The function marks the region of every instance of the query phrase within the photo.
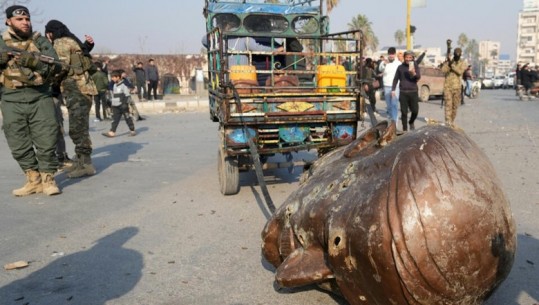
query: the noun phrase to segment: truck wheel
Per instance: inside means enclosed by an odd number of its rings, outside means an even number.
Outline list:
[[[419,97],[421,102],[428,102],[430,95],[430,89],[425,85],[423,85],[420,90],[420,92]]]
[[[229,157],[225,155],[221,148],[218,151],[218,172],[219,178],[220,190],[223,195],[233,195],[239,193],[239,173],[238,162],[237,158],[233,157]]]

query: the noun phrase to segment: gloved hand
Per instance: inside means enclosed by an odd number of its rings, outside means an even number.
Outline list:
[[[23,53],[18,56],[17,57],[17,62],[20,66],[28,68],[32,70],[36,69],[38,64],[39,64],[39,59],[31,53]]]
[[[10,54],[9,56],[8,52],[0,52],[0,65],[2,65],[7,64],[7,63],[10,59]]]

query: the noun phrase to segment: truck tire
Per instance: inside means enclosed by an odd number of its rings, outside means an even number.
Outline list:
[[[420,101],[423,102],[428,102],[430,95],[430,90],[428,86],[424,85],[420,88],[419,97]]]
[[[220,190],[223,195],[233,195],[239,193],[239,171],[238,162],[237,158],[233,157],[226,156],[223,151],[223,149],[218,149],[218,172],[219,178]]]

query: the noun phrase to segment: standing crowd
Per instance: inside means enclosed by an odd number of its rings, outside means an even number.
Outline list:
[[[394,47],[389,47],[387,57],[383,56],[376,62],[370,58],[366,58],[363,65],[363,81],[362,85],[373,111],[377,114],[375,92],[380,89],[386,103],[386,114],[388,119],[396,124],[399,120],[399,105],[400,107],[400,117],[402,132],[415,129],[415,124],[419,111],[419,93],[418,82],[421,78],[421,70],[419,66],[427,53],[422,53],[416,58],[413,51],[397,52]],[[456,48],[452,57],[448,55],[445,62],[440,67],[445,76],[444,89],[445,123],[448,127],[456,128],[455,122],[458,106],[464,103],[464,96],[470,97],[471,93],[473,78],[471,71],[471,66],[466,63],[462,57],[462,48]]]
[[[86,35],[83,42],[70,31],[67,26],[57,20],[47,22],[44,35],[33,30],[28,7],[13,4],[6,9],[6,30],[1,34],[0,43],[1,99],[0,105],[3,119],[2,128],[12,155],[26,176],[26,183],[20,188],[13,190],[14,196],[25,196],[36,193],[55,195],[61,193],[54,177],[59,168],[65,168],[68,178],[76,178],[95,175],[96,170],[92,162],[92,143],[89,131],[89,117],[93,101],[95,105],[96,120],[112,118],[110,131],[103,135],[109,137],[114,136],[120,120],[123,116],[130,130],[129,136],[136,135],[135,127],[130,113],[130,105],[136,113],[137,120],[143,120],[130,96],[136,89],[125,76],[125,72],[118,70],[112,71],[110,82],[108,78],[107,63],[94,62],[90,53],[94,46],[93,37]],[[148,95],[153,90],[153,97],[157,98],[156,91],[159,75],[153,60],[149,61],[149,69],[135,72],[140,101],[143,84],[148,82]],[[67,108],[69,124],[68,133],[75,147],[75,156],[72,161],[68,156],[64,139],[63,117],[61,109],[62,104]]]

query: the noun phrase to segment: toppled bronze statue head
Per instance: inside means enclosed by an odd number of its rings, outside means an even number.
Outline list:
[[[396,139],[387,123],[369,130],[348,146],[334,151],[317,160],[298,189],[287,199],[268,222],[262,234],[264,257],[276,267],[276,282],[285,287],[295,287],[314,284],[340,294],[352,305],[365,304],[481,304],[508,275],[513,263],[516,246],[516,231],[510,208],[494,169],[481,149],[462,132],[442,126],[426,126]]]

